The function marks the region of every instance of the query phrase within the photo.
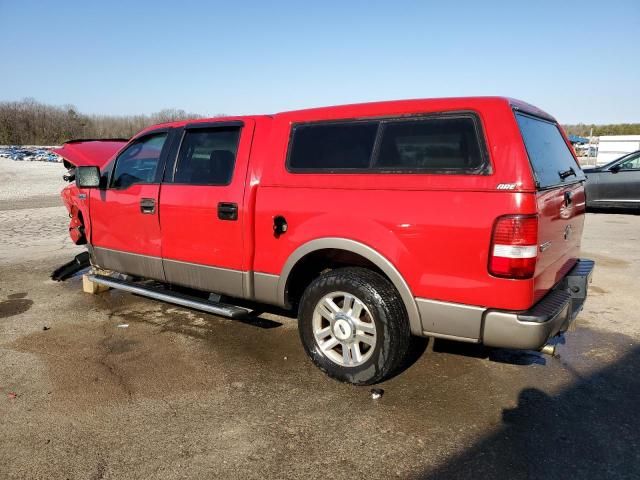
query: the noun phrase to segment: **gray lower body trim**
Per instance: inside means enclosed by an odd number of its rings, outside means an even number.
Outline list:
[[[165,281],[165,277],[161,258],[114,250],[101,247],[94,246],[90,250],[93,264],[104,269],[112,270],[118,272],[156,280]]]
[[[479,342],[481,337],[482,318],[486,308],[480,307],[425,299],[416,297],[416,301],[422,322],[423,333],[428,336],[435,336],[470,342]]]
[[[274,305],[285,306],[279,301],[278,290],[278,286],[280,278],[278,275],[268,274],[254,271],[253,276],[254,298],[256,301]]]
[[[480,307],[429,300],[417,298],[416,302],[420,311],[424,329],[423,335],[458,341],[483,344],[492,347],[533,350],[537,350],[547,343],[548,339],[556,335],[567,322],[570,312],[569,307],[561,308],[550,320],[543,322],[520,321],[518,312],[491,310]]]
[[[568,305],[553,318],[545,322],[535,322],[519,321],[517,314],[508,312],[490,311],[486,313],[483,335],[483,343],[488,346],[504,348],[537,350],[546,344],[549,339],[560,332],[561,327],[565,324],[570,313]]]
[[[240,298],[244,298],[244,275],[241,271],[209,266],[174,260],[164,259],[162,262],[164,267],[165,277],[167,282],[209,292],[213,292]]]
[[[493,347],[532,350],[537,350],[544,346],[550,338],[567,330],[584,306],[595,263],[588,259],[579,259],[571,270],[560,282],[532,307],[525,311],[506,311],[420,299],[416,299],[420,309],[425,329],[424,334],[466,341],[471,341],[475,337],[485,345]]]
[[[524,312],[509,312],[494,310],[487,311],[484,316],[483,343],[489,346],[520,349],[539,349],[546,344],[548,340],[559,333],[566,331],[582,309],[587,298],[588,286],[591,280],[595,264],[591,259],[579,259],[571,270],[557,285],[538,302],[528,310]]]
[[[465,337],[462,337],[451,335],[442,334],[430,332],[423,332],[422,336],[431,337],[460,342],[477,344],[481,341],[478,339],[473,339]]]
[[[200,290],[222,294],[238,298],[255,299],[262,302],[280,306],[277,294],[278,276],[261,273],[246,272],[235,270],[155,257],[88,245],[88,249],[91,256],[92,264],[97,267],[117,272],[170,283]]]

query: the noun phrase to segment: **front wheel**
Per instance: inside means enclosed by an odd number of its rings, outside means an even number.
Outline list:
[[[402,365],[407,355],[411,338],[406,310],[398,293],[388,280],[376,272],[361,267],[348,267],[330,271],[315,279],[305,291],[300,303],[299,314],[299,331],[304,348],[316,365],[330,376],[338,380],[358,385],[365,385],[377,383],[391,375]]]

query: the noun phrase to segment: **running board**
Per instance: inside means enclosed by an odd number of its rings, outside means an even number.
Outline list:
[[[209,313],[234,319],[246,317],[250,311],[240,307],[219,303],[212,302],[188,295],[176,292],[172,292],[159,288],[144,286],[107,276],[95,274],[90,274],[86,277],[92,282],[102,285],[158,300],[202,311]]]

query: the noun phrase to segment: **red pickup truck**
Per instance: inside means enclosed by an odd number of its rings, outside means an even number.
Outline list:
[[[87,243],[94,269],[92,282],[231,317],[247,314],[233,299],[271,304],[297,311],[302,344],[315,363],[331,377],[356,384],[373,384],[393,374],[403,364],[413,336],[429,336],[515,349],[543,349],[550,339],[566,330],[583,306],[594,263],[579,257],[585,210],[584,175],[563,132],[552,116],[524,102],[498,97],[478,97],[381,102],[292,111],[270,115],[202,119],[157,125],[146,129],[127,141],[68,142],[57,152],[65,158],[76,182],[61,193],[71,216],[70,234],[75,243]],[[175,285],[224,296],[225,303],[188,294]]]

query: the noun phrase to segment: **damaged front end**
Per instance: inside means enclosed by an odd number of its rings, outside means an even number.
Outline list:
[[[73,260],[57,268],[51,275],[51,279],[55,281],[63,281],[74,276],[78,272],[87,268],[90,266],[90,256],[89,252],[82,252],[76,256]]]
[[[75,171],[77,166],[97,166],[102,170],[122,147],[127,143],[127,139],[100,139],[96,140],[73,140],[66,143],[61,147],[52,151],[63,158],[63,163],[67,169],[67,173],[62,177],[68,182],[75,182]],[[61,197],[70,217],[69,234],[72,241],[77,245],[83,245],[89,243],[90,224],[89,207],[89,192],[78,187],[75,183],[71,183],[62,190]]]

